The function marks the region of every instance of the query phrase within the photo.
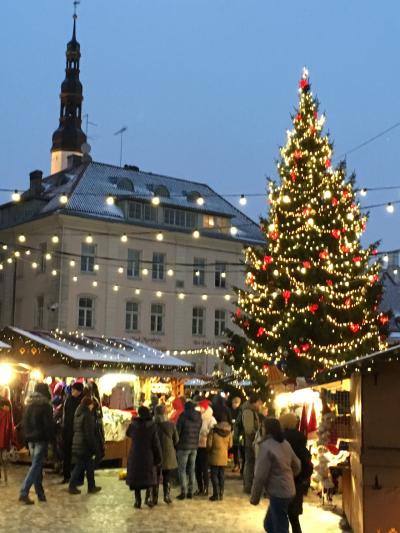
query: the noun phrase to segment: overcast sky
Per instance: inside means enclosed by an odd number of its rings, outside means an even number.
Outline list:
[[[119,163],[119,142],[114,133],[123,126],[129,127],[125,139],[123,163],[135,164],[144,170],[206,182],[221,193],[262,193],[265,189],[265,175],[276,177],[275,163],[298,96],[297,87],[303,64],[309,67],[314,92],[320,99],[338,156],[399,121],[400,70],[399,66],[400,0],[336,0],[332,2],[311,0],[82,0],[79,10],[78,33],[82,53],[81,78],[84,85],[84,111],[97,126],[89,129],[93,159],[104,162]],[[49,172],[51,136],[58,124],[59,92],[65,65],[65,46],[71,35],[72,0],[18,0],[1,4],[3,51],[1,55],[0,149],[1,187],[26,188],[30,171],[36,168]],[[348,155],[348,170],[356,170],[358,186],[363,187],[400,185],[400,127],[369,145]],[[366,237],[370,240],[382,239],[384,249],[400,247],[399,231],[400,205],[392,216],[382,208],[372,211]],[[400,190],[368,194],[363,204],[400,200]],[[254,218],[265,211],[265,202],[262,198],[249,201],[245,211]]]

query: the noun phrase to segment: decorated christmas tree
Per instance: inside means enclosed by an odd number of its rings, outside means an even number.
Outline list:
[[[260,220],[266,239],[265,248],[249,247],[245,250],[246,290],[237,290],[238,299],[233,321],[243,331],[241,335],[230,331],[230,341],[224,352],[225,361],[241,373],[261,385],[265,383],[269,365],[276,365],[291,376],[310,376],[318,370],[384,348],[388,317],[378,311],[382,290],[379,275],[380,265],[375,256],[377,243],[366,248],[362,247],[360,239],[366,227],[367,216],[361,213],[356,197],[354,174],[347,180],[345,164],[332,165],[333,148],[328,135],[322,133],[325,118],[318,110],[318,103],[312,94],[306,69],[299,84],[299,106],[293,118],[293,129],[287,132],[287,143],[280,151],[281,156],[277,166],[281,183],[269,182],[269,207],[268,219]]]

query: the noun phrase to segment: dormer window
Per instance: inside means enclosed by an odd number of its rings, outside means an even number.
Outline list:
[[[170,198],[170,193],[167,187],[163,185],[157,185],[159,186],[155,186],[153,189],[154,196],[168,198]]]

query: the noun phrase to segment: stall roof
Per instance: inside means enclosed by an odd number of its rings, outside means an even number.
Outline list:
[[[10,350],[11,348],[12,347],[8,344],[2,341],[0,341],[0,350]]]
[[[395,345],[384,350],[350,360],[331,368],[327,371],[320,374],[317,379],[318,383],[323,383],[348,378],[352,373],[361,371],[361,370],[366,368],[368,372],[371,372],[377,363],[391,362],[400,360],[400,345]]]
[[[11,326],[2,331],[2,337],[8,340],[7,333],[40,345],[56,354],[61,354],[73,363],[77,363],[81,366],[93,363],[97,366],[106,365],[112,367],[126,367],[157,370],[172,369],[179,372],[193,371],[193,365],[149,346],[133,340],[114,338],[110,339],[100,338],[93,338],[77,333],[67,333],[59,331],[50,332],[38,331],[34,332]]]

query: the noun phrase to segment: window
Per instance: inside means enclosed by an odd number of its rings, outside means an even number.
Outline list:
[[[194,258],[193,282],[193,285],[198,286],[204,286],[205,284],[205,259],[201,258]]]
[[[128,213],[128,218],[134,219],[136,220],[153,221],[153,222],[157,220],[157,208],[152,206],[152,205],[134,201],[129,202]]]
[[[226,264],[221,262],[216,262],[215,267],[215,287],[221,288],[225,288],[226,286]]]
[[[201,307],[195,307],[193,308],[192,319],[192,335],[200,335],[198,336],[204,335],[205,310]]]
[[[78,323],[79,327],[89,328],[93,328],[94,322],[94,302],[92,298],[88,297],[80,297],[79,300],[78,319]]]
[[[42,273],[46,272],[46,261],[47,247],[47,243],[40,243],[39,247],[40,251],[40,262],[39,266],[40,268],[40,272]]]
[[[163,280],[164,278],[165,266],[165,254],[157,253],[159,252],[154,252],[153,254],[152,267],[152,279],[155,280]]]
[[[190,211],[185,211],[181,209],[178,209],[166,207],[164,209],[164,224],[175,226],[187,228],[195,228],[197,224],[197,213]]]
[[[127,269],[127,277],[132,278],[136,278],[136,279],[140,278],[140,258],[141,252],[137,250],[130,249],[128,250]]]
[[[156,333],[161,334],[164,330],[164,304],[151,304],[151,323],[150,328],[152,333]]]
[[[137,331],[139,328],[139,303],[130,301],[131,302],[126,302],[126,308],[125,329],[128,331]]]
[[[96,251],[96,246],[88,244],[82,243],[81,250],[81,272],[94,272],[95,259]]]
[[[215,323],[214,330],[215,336],[219,337],[224,335],[226,324],[226,311],[224,310],[215,310]]]
[[[36,309],[35,324],[35,328],[39,329],[43,329],[44,327],[44,297],[45,296],[41,295],[37,297],[36,302]]]

